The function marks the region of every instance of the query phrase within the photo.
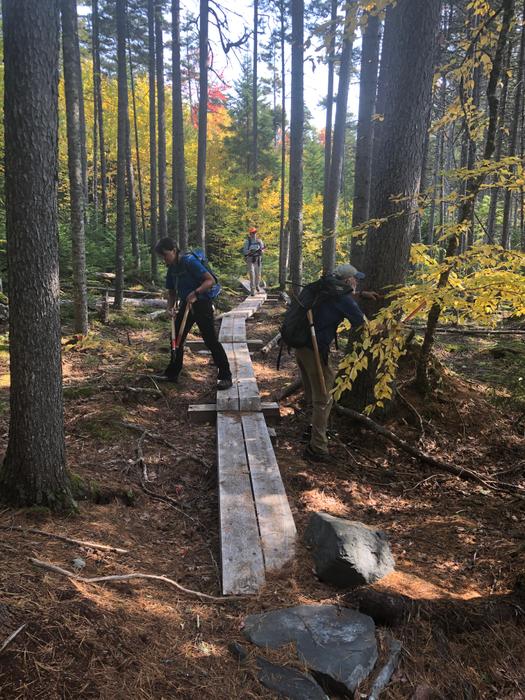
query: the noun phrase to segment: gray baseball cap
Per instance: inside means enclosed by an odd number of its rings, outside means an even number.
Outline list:
[[[354,266],[349,263],[345,263],[337,266],[334,270],[334,276],[340,279],[346,279],[350,277],[354,277],[357,279],[365,279],[365,274],[357,270]]]

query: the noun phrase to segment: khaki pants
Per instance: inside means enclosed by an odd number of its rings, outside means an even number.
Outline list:
[[[328,453],[328,444],[326,432],[329,417],[333,401],[330,392],[335,382],[336,372],[321,360],[327,392],[327,396],[323,394],[313,349],[306,347],[296,349],[296,357],[303,383],[306,403],[312,408],[312,432],[310,442],[311,446],[316,452]]]
[[[251,292],[254,293],[259,290],[260,284],[262,264],[262,256],[254,259],[249,257],[246,260]]]

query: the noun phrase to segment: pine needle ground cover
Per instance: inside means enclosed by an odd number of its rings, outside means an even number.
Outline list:
[[[220,603],[189,595],[159,582],[135,581],[89,585],[32,566],[29,557],[50,562],[86,577],[140,572],[167,576],[188,589],[219,596],[219,548],[215,427],[188,423],[187,404],[213,402],[215,373],[207,356],[188,350],[182,382],[174,387],[159,386],[145,376],[152,369],[161,370],[168,359],[167,322],[150,320],[136,311],[131,322],[96,327],[84,341],[64,333],[63,353],[68,461],[79,504],[79,514],[60,519],[41,509],[0,509],[0,527],[14,525],[123,548],[124,554],[2,528],[0,542],[0,642],[22,624],[27,625],[0,655],[0,696],[8,698],[212,698],[221,700],[276,697],[257,682],[254,649],[242,666],[228,651],[230,641],[245,645],[242,622],[248,613],[299,604],[348,604],[347,593],[333,589],[315,579],[310,555],[301,542],[310,512],[321,510],[378,527],[389,535],[397,570],[375,587],[438,605],[437,614],[412,616],[391,632],[403,643],[402,661],[383,697],[391,700],[411,697],[418,687],[428,686],[446,698],[523,698],[525,641],[517,610],[515,621],[474,626],[457,612],[459,604],[503,595],[512,589],[525,564],[523,533],[525,502],[423,466],[373,434],[333,414],[331,448],[334,464],[310,466],[301,457],[306,415],[300,392],[282,400],[276,454],[300,536],[295,563],[269,580],[259,596]],[[507,375],[516,381],[521,369],[510,370],[510,361],[521,362],[519,353],[500,350],[516,343],[440,336],[435,369],[439,380],[433,398],[422,400],[409,386],[413,371],[410,353],[404,362],[394,411],[386,426],[409,442],[442,459],[514,483],[523,482],[525,463],[524,424],[520,406],[507,400],[513,388],[502,384]],[[264,401],[294,380],[294,359],[284,352],[280,372],[275,369],[276,349],[266,357],[255,353],[253,363]],[[276,333],[283,308],[269,306],[248,323],[248,337],[269,341]],[[290,665],[297,663],[292,648],[263,652],[269,660]],[[8,381],[0,389],[2,441],[7,439]],[[1,375],[8,374],[7,358],[1,354]],[[378,631],[386,649],[386,628]]]

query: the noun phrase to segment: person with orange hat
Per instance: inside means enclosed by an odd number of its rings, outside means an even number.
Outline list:
[[[262,264],[262,255],[265,247],[262,240],[257,237],[257,228],[252,226],[248,231],[248,235],[245,240],[242,252],[246,262],[250,282],[251,296],[255,295],[255,293],[260,291]]]

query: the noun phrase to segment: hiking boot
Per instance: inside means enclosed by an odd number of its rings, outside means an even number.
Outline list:
[[[253,289],[250,293],[251,296],[255,296],[255,292]]]
[[[218,379],[217,384],[217,390],[226,390],[232,387],[232,381],[231,377],[226,379]]]
[[[311,445],[307,445],[303,453],[303,458],[309,462],[324,463],[328,463],[332,461],[329,452],[320,452],[312,448]]]

